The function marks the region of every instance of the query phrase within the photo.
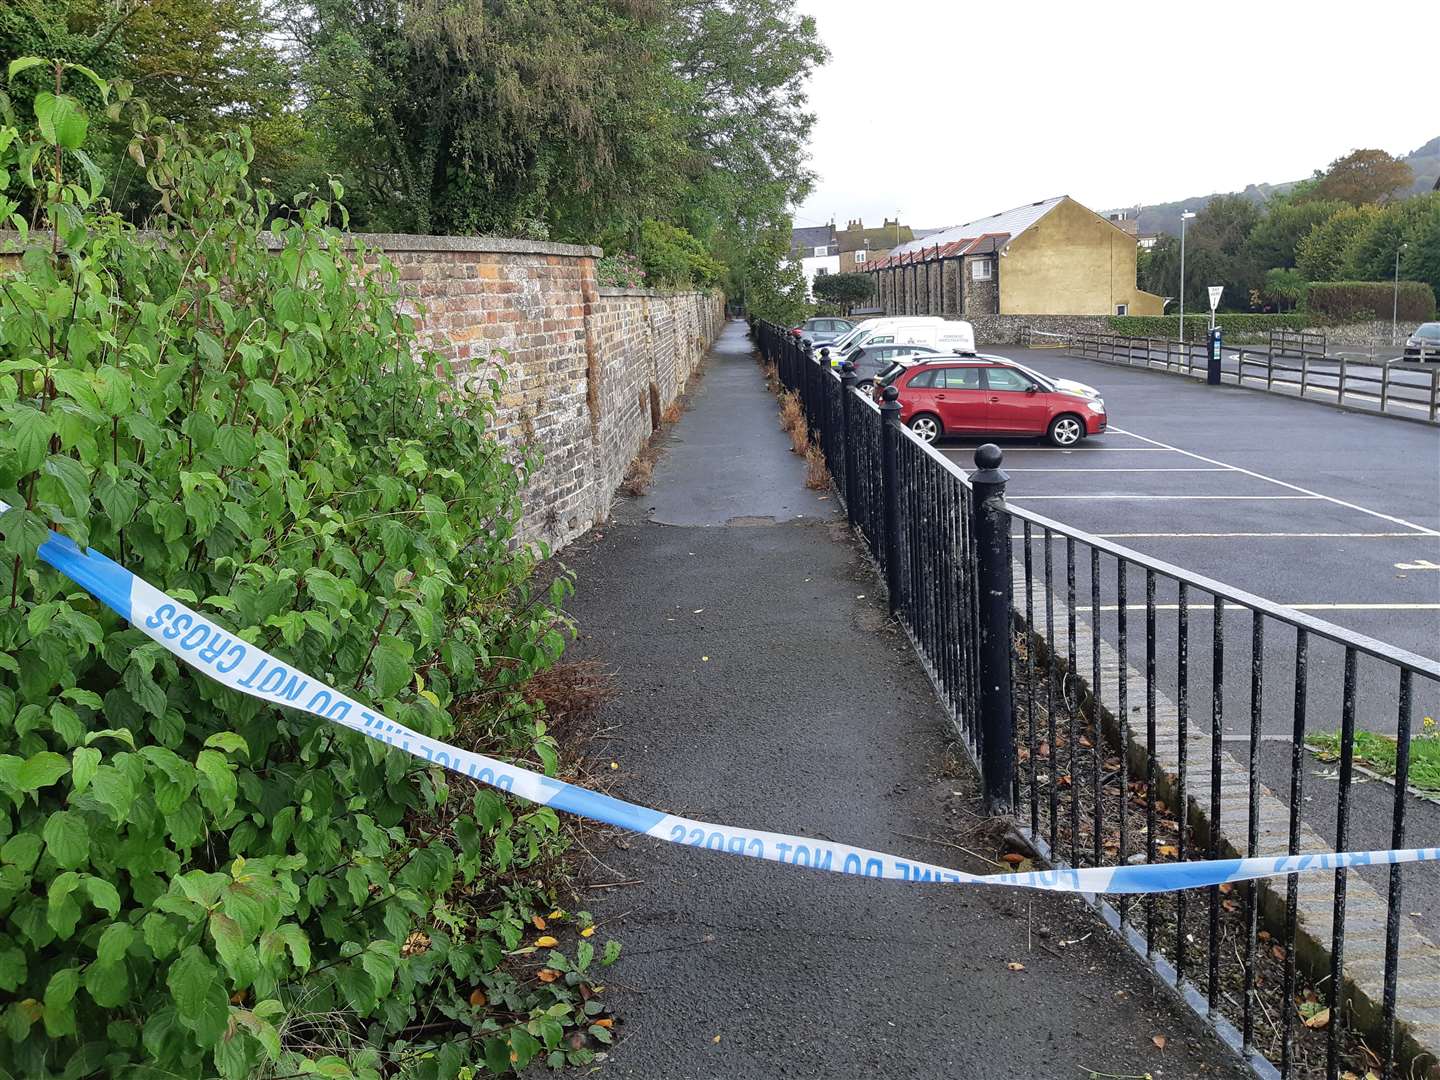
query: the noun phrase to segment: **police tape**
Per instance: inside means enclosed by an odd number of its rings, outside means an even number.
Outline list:
[[[818,870],[888,880],[1029,888],[1065,892],[1128,894],[1164,892],[1303,872],[1440,860],[1440,848],[1309,854],[979,875],[855,846],[794,835],[730,827],[663,813],[436,740],[395,722],[327,684],[293,668],[159,590],[93,549],[82,551],[68,538],[53,532],[37,552],[41,559],[83,588],[181,660],[226,687],[270,703],[314,715],[528,801],[676,844]],[[10,507],[0,500],[0,515]]]

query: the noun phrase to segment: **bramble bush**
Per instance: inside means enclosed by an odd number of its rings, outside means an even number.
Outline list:
[[[338,199],[302,198],[264,234],[273,199],[246,179],[251,145],[243,132],[200,145],[82,67],[55,65],[55,90],[35,97],[33,122],[20,127],[0,96],[0,215],[18,230],[19,260],[0,265],[0,497],[14,506],[0,523],[0,1060],[11,1076],[456,1076],[463,1068],[520,1069],[541,1054],[552,1065],[585,1063],[610,1033],[584,983],[586,969],[615,959],[614,941],[597,957],[588,933],[569,956],[527,936],[553,904],[542,877],[565,844],[555,812],[518,804],[347,730],[234,693],[193,672],[34,557],[49,527],[105,552],[181,600],[221,614],[236,633],[412,727],[556,770],[556,745],[522,687],[564,648],[563,578],[543,589],[533,579],[538,553],[515,539],[526,462],[508,459],[487,432],[500,386],[455,384],[441,357],[421,349],[391,265],[327,223],[345,218]],[[137,233],[108,208],[105,178],[83,149],[90,119],[67,87],[79,75],[107,99],[109,123],[131,125],[130,149],[160,201],[151,232]],[[47,63],[23,58],[10,73]]]

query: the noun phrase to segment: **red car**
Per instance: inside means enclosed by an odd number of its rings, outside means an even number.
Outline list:
[[[923,441],[932,442],[943,436],[966,434],[1046,436],[1054,446],[1071,447],[1087,436],[1104,433],[1108,422],[1103,399],[1064,391],[1042,376],[994,359],[921,361],[894,372],[886,372],[879,381],[898,388],[901,420]]]

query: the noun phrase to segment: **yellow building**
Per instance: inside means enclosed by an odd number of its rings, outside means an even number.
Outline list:
[[[889,314],[996,315],[1162,315],[1162,298],[1136,288],[1137,236],[1066,196],[1043,200],[945,230],[893,248],[885,259],[869,264],[866,271],[877,275],[879,305]]]

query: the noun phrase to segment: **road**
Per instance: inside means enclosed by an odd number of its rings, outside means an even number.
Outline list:
[[[1429,658],[1440,658],[1440,429],[1229,386],[1213,387],[1164,373],[1066,357],[1052,350],[994,349],[1041,371],[1093,384],[1103,391],[1113,430],[1066,452],[1029,440],[1004,440],[1011,502],[1120,544]],[[1277,793],[1288,797],[1294,704],[1294,632],[1270,621],[1265,628],[1261,777]],[[1250,615],[1227,609],[1224,618],[1223,734],[1231,744],[1249,744]],[[1311,639],[1307,731],[1332,731],[1340,728],[1344,655],[1340,647]],[[1194,723],[1209,726],[1214,616],[1209,595],[1191,593],[1189,680]],[[1398,677],[1390,666],[1363,657],[1358,664],[1357,724],[1390,733],[1396,728]],[[1353,789],[1351,847],[1389,847],[1391,787],[1371,782]],[[1172,698],[1177,690],[1178,600],[1176,587],[1162,580],[1157,591],[1158,678]],[[1334,771],[1306,757],[1306,817],[1325,835],[1334,835]],[[1098,631],[1113,644],[1118,637],[1116,563],[1108,558],[1101,563]],[[1130,573],[1127,596],[1131,663],[1144,665],[1144,575]],[[1440,807],[1411,799],[1409,837],[1417,844],[1440,843]],[[1440,685],[1416,679],[1413,718],[1440,717]],[[1076,549],[1077,607],[1092,625],[1089,551]],[[1429,895],[1427,923],[1440,932],[1440,882],[1434,874],[1411,876]],[[944,454],[972,469],[974,440],[941,444]],[[1064,589],[1066,545],[1056,541],[1051,548],[1057,583]],[[1044,556],[1039,538],[1032,548],[1037,569]]]

